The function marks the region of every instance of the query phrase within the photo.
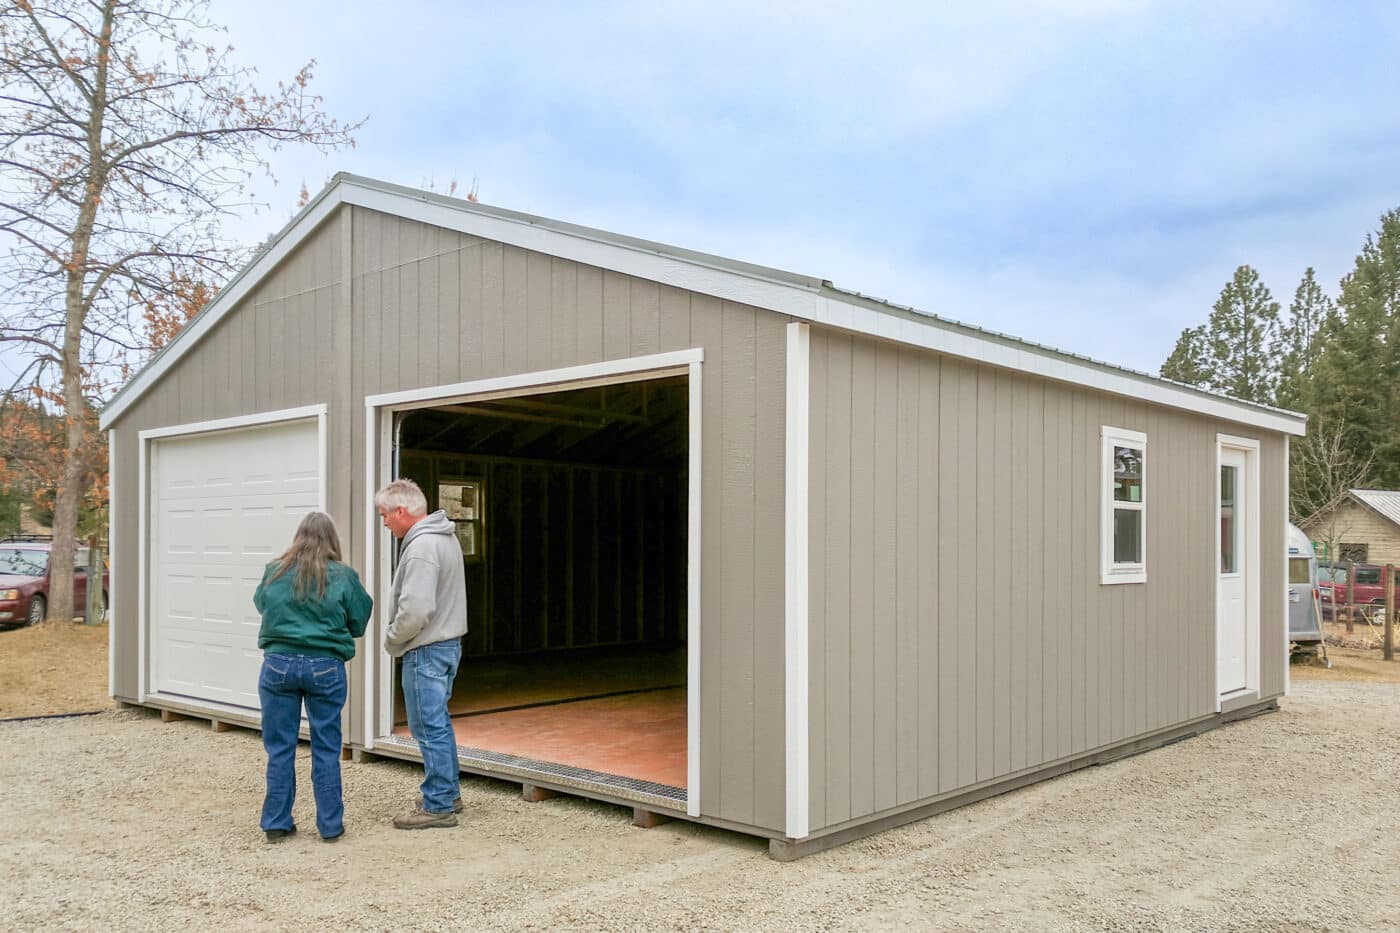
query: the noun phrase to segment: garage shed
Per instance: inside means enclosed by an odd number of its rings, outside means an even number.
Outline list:
[[[767,837],[775,857],[794,856],[1274,707],[1286,688],[1285,535],[1288,437],[1304,433],[1303,417],[1218,396],[865,297],[816,279],[340,174],[103,411],[112,465],[111,693],[117,700],[257,727],[255,585],[306,509],[332,514],[353,562],[382,606],[395,552],[370,503],[375,488],[408,475],[454,520],[466,554],[471,626],[451,705],[463,769]],[[396,667],[380,647],[385,620],[376,616],[353,665],[345,731],[356,755],[418,756],[404,726]]]

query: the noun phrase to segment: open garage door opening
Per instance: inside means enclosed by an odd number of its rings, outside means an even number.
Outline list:
[[[685,375],[417,409],[397,415],[396,473],[421,485],[431,510],[442,508],[455,523],[465,557],[470,627],[450,704],[457,739],[466,756],[497,760],[564,781],[578,780],[636,791],[684,806],[687,771],[687,651],[688,389]],[[393,734],[405,738],[408,732],[397,663],[393,686]]]

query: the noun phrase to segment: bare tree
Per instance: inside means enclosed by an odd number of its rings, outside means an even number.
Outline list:
[[[4,270],[6,303],[0,311],[0,339],[23,348],[36,362],[40,382],[47,380],[65,420],[64,460],[55,501],[50,612],[57,618],[71,618],[74,532],[86,469],[82,453],[94,429],[95,408],[122,362],[143,351],[140,318],[190,281],[221,283],[242,253],[220,236],[220,221],[251,206],[248,184],[256,173],[270,173],[266,153],[293,142],[329,150],[352,143],[353,129],[321,113],[321,99],[308,91],[314,61],[273,89],[258,89],[253,70],[234,63],[216,28],[205,17],[208,0],[9,0],[0,12],[0,228],[11,241]]]
[[[1291,448],[1291,462],[1289,499],[1291,521],[1328,545],[1328,553],[1335,556],[1338,536],[1344,529],[1339,529],[1340,506],[1345,502],[1351,489],[1364,488],[1371,479],[1373,458],[1358,458],[1343,441],[1348,428],[1344,420],[1315,423],[1305,439]]]

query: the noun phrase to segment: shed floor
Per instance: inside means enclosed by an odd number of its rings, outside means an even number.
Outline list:
[[[463,659],[450,706],[458,745],[684,790],[686,784],[687,758],[686,653],[684,645],[635,647],[515,659]],[[395,726],[395,735],[409,735],[406,723]]]

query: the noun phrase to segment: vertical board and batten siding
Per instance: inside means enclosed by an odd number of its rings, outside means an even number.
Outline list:
[[[856,336],[813,327],[811,343],[810,596],[811,828],[821,830],[1056,762],[1214,713],[1216,434],[1261,437],[1261,698],[1282,693],[1283,486],[1286,467],[1283,439],[1211,419]],[[1105,586],[1100,583],[1100,428],[1105,425],[1147,432],[1147,583]]]
[[[703,394],[701,697],[701,798],[703,815],[765,829],[781,830],[784,817],[784,730],[783,561],[784,531],[785,317],[647,281],[354,207],[351,219],[353,358],[351,398],[698,347],[705,351]],[[358,468],[352,472],[352,523],[362,528],[369,496]],[[352,424],[351,463],[363,463],[365,444],[362,408]],[[353,560],[363,561],[362,542],[357,542]]]
[[[112,613],[115,652],[113,693],[120,699],[136,701],[139,681],[138,596],[138,556],[146,544],[139,540],[138,433],[145,430],[324,403],[331,407],[327,422],[328,450],[348,447],[348,401],[333,361],[336,346],[348,346],[344,317],[336,313],[343,305],[341,294],[343,256],[339,245],[343,212],[333,215],[259,285],[117,421],[113,467],[123,486],[115,492],[111,549],[112,575],[120,578]],[[350,546],[354,530],[347,509],[350,494],[347,464],[332,455],[327,480],[328,509],[337,522],[344,546]]]
[[[784,816],[783,515],[786,317],[773,313],[359,208],[341,208],[238,305],[116,423],[117,474],[124,479],[114,520],[113,571],[135,581],[138,546],[137,433],[145,429],[321,403],[328,404],[329,506],[353,565],[365,566],[364,523],[372,490],[364,488],[364,398],[368,395],[696,347],[705,349],[703,392],[701,787],[703,816],[781,832]],[[137,689],[136,586],[119,587],[115,609],[116,695],[135,700]],[[364,704],[351,694],[349,735],[360,735]],[[351,684],[362,684],[362,658],[355,659]]]

